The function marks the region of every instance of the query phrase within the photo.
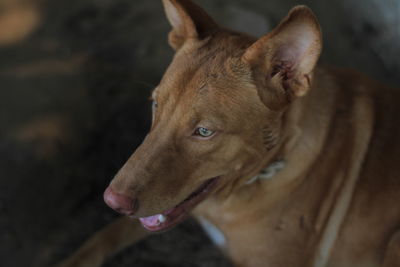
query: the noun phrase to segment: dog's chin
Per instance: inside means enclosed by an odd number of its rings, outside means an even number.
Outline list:
[[[191,194],[183,201],[179,204],[173,208],[152,216],[139,218],[140,221],[144,228],[152,232],[156,232],[165,231],[175,226],[180,223],[186,218],[188,217],[190,211],[197,205],[201,202],[210,194],[217,184],[220,177],[216,177],[210,179],[205,182],[195,191]]]

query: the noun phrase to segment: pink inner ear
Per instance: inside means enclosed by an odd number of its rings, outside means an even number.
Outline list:
[[[212,32],[217,30],[218,26],[209,15],[198,6],[189,0],[163,0],[165,10],[169,21],[173,28],[173,33],[179,37],[184,39],[191,38],[197,38],[201,39],[208,35]]]
[[[312,56],[310,52],[315,41],[315,35],[310,28],[305,25],[300,25],[290,28],[280,36],[279,40],[282,44],[274,44],[277,48],[274,54],[272,59],[273,65],[273,70],[270,76],[274,76],[278,73],[282,73],[281,74],[284,79],[289,79],[294,76],[296,71],[307,73],[305,70],[310,60],[306,56]]]
[[[181,34],[183,34],[184,29],[184,25],[183,20],[177,9],[173,4],[168,1],[165,1],[165,4],[166,14],[173,28],[179,32]]]
[[[273,69],[271,73],[271,78],[275,76],[275,75],[279,73],[281,76],[284,81],[293,77],[293,71],[294,61],[287,60],[289,61],[281,60],[277,61],[275,60],[273,64]]]
[[[170,21],[173,27],[181,29],[181,28],[183,24],[181,19],[176,9],[175,8],[171,8],[171,11],[169,13]]]

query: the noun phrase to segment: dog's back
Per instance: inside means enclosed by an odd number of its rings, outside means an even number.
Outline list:
[[[330,69],[341,91],[347,91],[343,94],[347,96],[352,100],[347,99],[349,108],[354,108],[359,102],[364,102],[360,108],[358,116],[348,122],[350,128],[357,124],[360,131],[371,131],[369,141],[364,155],[359,155],[363,160],[360,164],[359,174],[355,180],[354,192],[349,204],[348,210],[342,227],[340,228],[333,252],[331,256],[337,266],[348,266],[344,263],[353,258],[355,262],[361,262],[361,266],[376,266],[382,264],[383,258],[388,252],[389,244],[397,238],[400,227],[400,209],[398,205],[400,200],[400,107],[396,100],[400,98],[400,90],[385,86],[355,71],[342,69],[338,70]],[[343,157],[347,156],[348,151],[344,151]],[[360,141],[355,138],[353,145]],[[352,138],[342,136],[348,140]],[[339,108],[338,114],[342,113]]]

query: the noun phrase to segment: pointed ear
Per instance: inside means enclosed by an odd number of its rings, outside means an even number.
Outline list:
[[[259,94],[263,102],[270,106],[280,107],[284,104],[292,101],[294,97],[300,97],[307,93],[311,85],[312,73],[320,54],[322,45],[322,38],[320,28],[317,19],[311,10],[305,6],[297,6],[291,10],[285,19],[270,33],[262,37],[248,48],[245,52],[242,58],[245,62],[249,63],[257,80],[262,82],[266,86],[261,86]]]
[[[218,29],[217,25],[211,17],[203,10],[198,6],[189,0],[163,0],[164,7],[168,20],[173,28],[169,35],[169,44],[177,51],[188,39],[196,39],[200,40],[210,35]]]

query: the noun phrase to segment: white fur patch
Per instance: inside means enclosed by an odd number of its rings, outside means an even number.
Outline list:
[[[203,229],[215,245],[216,245],[221,248],[225,247],[226,243],[226,239],[225,236],[222,231],[213,224],[204,218],[203,217],[199,217],[199,222]]]

